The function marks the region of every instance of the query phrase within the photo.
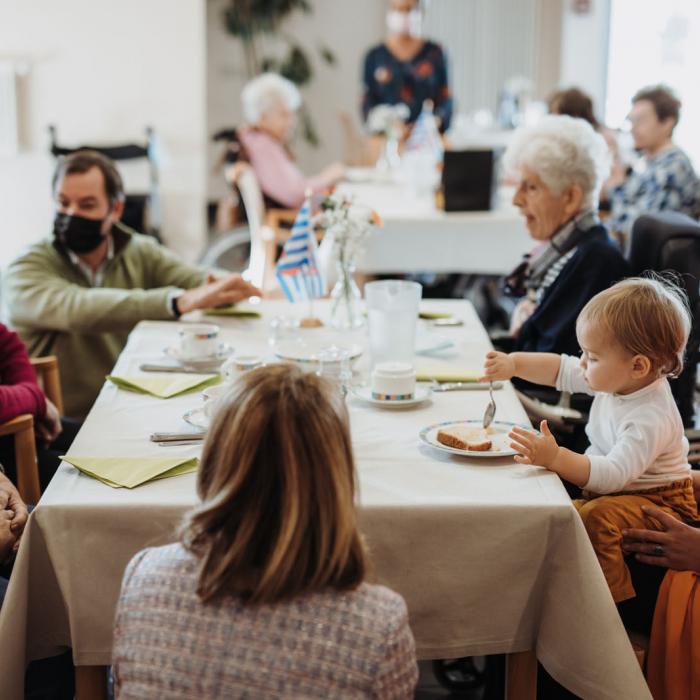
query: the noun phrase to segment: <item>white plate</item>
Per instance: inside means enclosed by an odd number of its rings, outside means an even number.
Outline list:
[[[203,408],[199,407],[188,411],[183,415],[183,419],[190,425],[199,429],[206,431],[209,427],[209,419],[204,412]]]
[[[330,349],[343,349],[349,352],[350,360],[354,360],[363,354],[363,348],[358,344],[345,345],[324,341],[317,342],[302,340],[298,341],[287,341],[277,344],[274,349],[274,353],[279,359],[291,361],[299,363],[314,363],[318,361],[318,354],[322,351]]]
[[[355,397],[370,404],[384,408],[398,408],[414,406],[419,404],[431,398],[432,392],[429,386],[417,384],[414,391],[414,396],[412,399],[392,400],[385,400],[373,398],[371,387],[352,387],[350,393]]]
[[[179,349],[175,346],[166,347],[163,351],[166,356],[175,360],[184,367],[205,369],[208,368],[217,368],[233,353],[234,348],[226,343],[221,343],[215,355],[194,359],[186,359],[181,357]]]
[[[448,427],[464,426],[470,428],[479,428],[483,425],[481,420],[461,420],[457,421],[448,421],[432,425],[422,429],[419,433],[420,440],[431,447],[446,452],[463,456],[486,458],[497,458],[511,456],[519,453],[510,447],[509,431],[518,424],[504,421],[494,421],[489,430],[494,430],[491,434],[492,448],[487,451],[462,450],[444,445],[437,440],[437,434],[439,430]],[[530,430],[528,426],[519,426]]]

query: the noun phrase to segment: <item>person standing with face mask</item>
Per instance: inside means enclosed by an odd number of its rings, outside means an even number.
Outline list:
[[[204,270],[184,263],[174,254],[149,237],[138,233],[120,223],[124,200],[122,180],[113,163],[95,151],[81,150],[59,161],[53,180],[56,208],[52,237],[33,245],[10,264],[4,278],[4,300],[8,309],[10,325],[16,329],[32,356],[57,355],[59,363],[66,416],[77,419],[85,417],[123,347],[132,328],[142,319],[172,320],[189,311],[233,303],[262,292],[234,273],[216,280]]]
[[[362,102],[362,114],[365,121],[373,108],[381,104],[394,105],[404,103],[409,109],[408,125],[413,124],[417,120],[425,100],[431,100],[441,133],[449,128],[452,115],[453,101],[449,89],[446,57],[441,47],[436,43],[422,37],[423,14],[419,0],[391,0],[386,17],[388,36],[383,43],[369,50],[365,57],[363,74],[364,90]]]

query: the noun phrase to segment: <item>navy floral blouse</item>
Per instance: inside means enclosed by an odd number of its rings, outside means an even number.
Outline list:
[[[416,55],[408,61],[401,61],[394,56],[384,44],[372,48],[366,55],[364,67],[364,93],[362,103],[362,113],[365,121],[370,110],[377,105],[405,103],[410,109],[409,123],[415,122],[422,108],[424,100],[429,99],[433,101],[435,115],[440,119],[440,131],[448,130],[451,121],[453,102],[449,91],[446,59],[442,48],[434,42],[426,41]]]

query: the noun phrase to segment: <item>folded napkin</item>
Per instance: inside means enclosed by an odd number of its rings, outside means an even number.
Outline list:
[[[61,459],[71,464],[84,473],[114,488],[133,488],[153,480],[166,478],[196,471],[198,464],[198,458],[182,457],[110,457],[88,456],[62,456]]]
[[[452,318],[453,314],[448,312],[439,312],[423,311],[419,311],[418,317],[422,319],[431,320],[447,318]]]
[[[222,377],[218,374],[187,374],[173,373],[168,376],[121,377],[109,374],[106,378],[118,387],[139,393],[148,394],[161,398],[168,398],[197,389],[220,383]]]
[[[416,377],[417,381],[428,381],[435,380],[439,382],[478,382],[483,373],[460,366],[447,364],[438,364],[416,366]]]
[[[245,318],[261,318],[263,314],[251,308],[241,307],[233,305],[212,308],[204,310],[204,315],[215,316],[221,316]]]

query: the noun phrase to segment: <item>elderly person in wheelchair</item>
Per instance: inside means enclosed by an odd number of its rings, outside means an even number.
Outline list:
[[[292,82],[274,73],[265,73],[247,83],[241,94],[243,113],[247,125],[236,132],[242,149],[241,158],[249,161],[254,171],[265,199],[266,207],[297,209],[301,206],[307,190],[318,192],[325,190],[342,178],[345,170],[341,163],[331,164],[317,174],[306,177],[296,165],[287,144],[294,132],[297,112],[301,105],[301,94]]]

